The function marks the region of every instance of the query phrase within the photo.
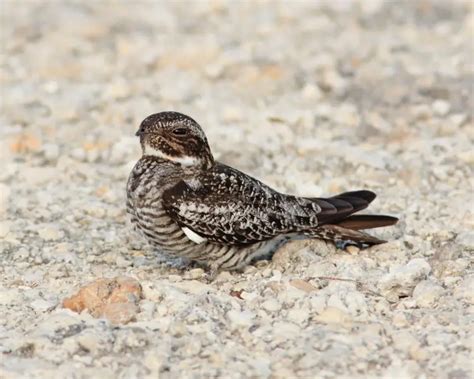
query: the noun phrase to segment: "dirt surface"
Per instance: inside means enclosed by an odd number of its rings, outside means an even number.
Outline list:
[[[368,378],[473,378],[472,341],[474,223],[473,218],[473,46],[474,18],[468,1],[349,1],[291,2],[91,2],[1,1],[1,15],[0,214],[0,378]],[[281,191],[321,197],[364,187],[379,193],[370,211],[400,216],[399,225],[375,232],[390,243],[365,250],[346,252],[317,241],[298,241],[284,247],[269,261],[258,262],[241,273],[221,273],[213,283],[207,282],[205,270],[161,256],[132,233],[125,219],[125,181],[140,152],[134,132],[147,114],[173,109],[192,116],[204,127],[216,158],[250,174]],[[131,307],[127,325],[62,308],[62,302],[93,280],[126,276],[138,281],[142,291]]]

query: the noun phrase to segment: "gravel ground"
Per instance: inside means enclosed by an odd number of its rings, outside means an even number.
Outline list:
[[[89,2],[1,1],[2,59],[0,77],[2,88],[0,198],[0,378],[132,378],[136,377],[189,378],[472,378],[473,249],[473,50],[474,19],[468,1],[368,1],[282,2]],[[176,110],[190,115],[203,125],[217,159],[255,176],[283,192],[319,196],[366,187],[380,194],[370,210],[400,216],[398,226],[375,232],[391,242],[367,250],[346,252],[317,241],[300,241],[284,246],[270,261],[262,260],[241,273],[222,273],[210,284],[202,269],[169,260],[150,250],[127,226],[124,202],[126,177],[140,153],[134,133],[143,117],[162,110]],[[62,308],[62,301],[90,281],[123,276],[137,279],[144,291],[130,323],[116,324]]]

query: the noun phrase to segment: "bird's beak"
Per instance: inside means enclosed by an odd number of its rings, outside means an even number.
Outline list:
[[[143,132],[140,128],[135,134],[135,136],[140,137],[142,137],[140,136],[144,133]]]

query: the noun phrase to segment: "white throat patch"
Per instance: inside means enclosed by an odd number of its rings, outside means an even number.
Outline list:
[[[178,163],[182,165],[183,166],[193,166],[197,164],[200,160],[197,158],[188,156],[178,157],[173,157],[166,154],[161,151],[150,146],[145,146],[144,153],[145,155],[149,155],[154,156],[168,160],[172,162]]]

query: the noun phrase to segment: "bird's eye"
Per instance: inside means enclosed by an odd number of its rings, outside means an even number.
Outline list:
[[[183,128],[177,128],[172,130],[173,134],[177,135],[182,136],[187,134],[187,129]]]

